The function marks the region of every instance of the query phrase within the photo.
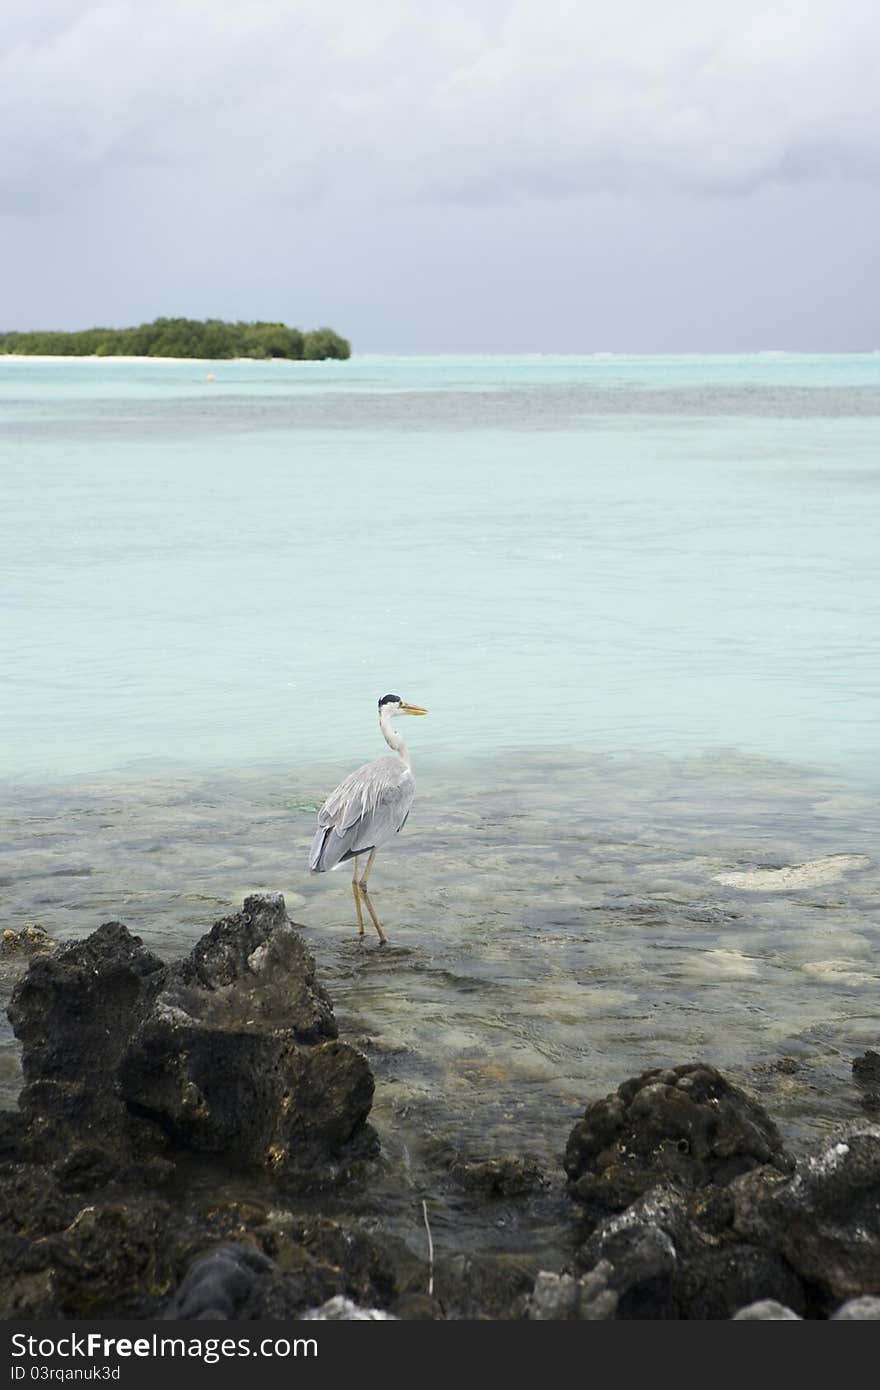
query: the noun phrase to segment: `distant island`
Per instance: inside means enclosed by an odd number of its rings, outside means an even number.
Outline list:
[[[129,328],[94,328],[77,332],[49,331],[0,333],[0,355],[63,356],[138,356],[154,358],[232,359],[236,358],[309,360],[348,359],[351,353],[350,343],[331,329],[326,327],[304,332],[277,322],[226,322],[215,319],[203,321],[181,318],[159,318],[151,323]]]

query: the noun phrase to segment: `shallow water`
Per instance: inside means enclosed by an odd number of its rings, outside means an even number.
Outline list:
[[[470,1153],[530,1152],[555,1175],[568,1130],[584,1104],[646,1068],[706,1058],[763,1099],[794,1148],[860,1109],[851,1057],[878,1042],[877,692],[880,555],[876,542],[880,441],[880,357],[715,359],[360,359],[347,364],[0,363],[0,567],[9,660],[3,677],[2,926],[37,922],[64,941],[117,917],[165,956],[180,953],[251,890],[280,889],[307,934],[345,1035],[365,1047],[378,1080],[374,1115],[388,1166],[382,1201],[429,1190],[436,1141]],[[317,805],[352,765],[381,752],[374,701],[389,688],[430,707],[430,719],[406,722],[420,791],[404,835],[380,854],[370,886],[391,943],[358,942],[347,871],[311,879],[304,868]],[[21,1081],[9,1028],[0,1035],[0,1101],[11,1104]],[[434,1213],[448,1243],[468,1239],[446,1206]]]
[[[379,855],[370,886],[391,942],[358,941],[348,871],[309,877],[304,859],[329,769],[166,779],[149,782],[72,783],[49,790],[20,790],[5,807],[6,919],[13,927],[37,920],[60,941],[80,936],[104,920],[120,919],[166,957],[176,955],[251,890],[281,889],[293,918],[303,924],[346,1035],[365,1047],[378,1074],[376,1113],[387,1146],[418,1148],[426,1127],[469,1152],[526,1151],[554,1166],[577,1109],[642,1069],[705,1057],[761,1095],[795,1144],[859,1109],[849,1067],[853,1054],[877,1042],[880,932],[873,795],[797,767],[735,756],[673,761],[549,754],[438,767],[426,756],[416,808],[402,836]],[[7,1102],[17,1087],[17,1062],[7,1034],[3,1066]],[[804,865],[794,887],[766,883],[767,869]]]

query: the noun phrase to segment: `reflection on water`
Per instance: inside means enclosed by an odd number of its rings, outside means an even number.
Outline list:
[[[705,1057],[764,1100],[795,1147],[828,1124],[861,1113],[850,1070],[853,1054],[878,1043],[878,887],[872,800],[867,791],[801,768],[735,756],[680,761],[541,755],[477,759],[422,778],[413,814],[401,838],[379,854],[370,889],[391,943],[359,942],[347,870],[311,879],[304,868],[317,805],[344,768],[323,766],[295,774],[275,768],[234,775],[21,788],[4,796],[4,927],[36,922],[64,941],[117,917],[165,957],[180,953],[249,891],[279,888],[303,928],[334,1001],[342,1033],[367,1051],[378,1079],[374,1116],[390,1161],[414,1166],[434,1138],[469,1152],[526,1151],[554,1168],[570,1125],[583,1104],[645,1068]],[[19,1084],[15,1047],[7,1028],[0,1053],[4,1104],[11,1103]],[[781,887],[778,870],[808,865]]]

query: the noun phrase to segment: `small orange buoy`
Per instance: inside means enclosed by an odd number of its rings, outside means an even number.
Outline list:
[[[208,373],[206,379],[209,383],[215,381],[215,375],[212,373]]]

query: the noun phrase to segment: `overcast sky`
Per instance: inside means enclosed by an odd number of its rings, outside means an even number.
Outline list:
[[[281,319],[305,328],[328,322],[351,338],[356,351],[639,351],[880,348],[880,2],[874,0],[290,0],[37,0],[0,9],[0,329],[127,324],[164,314]]]

